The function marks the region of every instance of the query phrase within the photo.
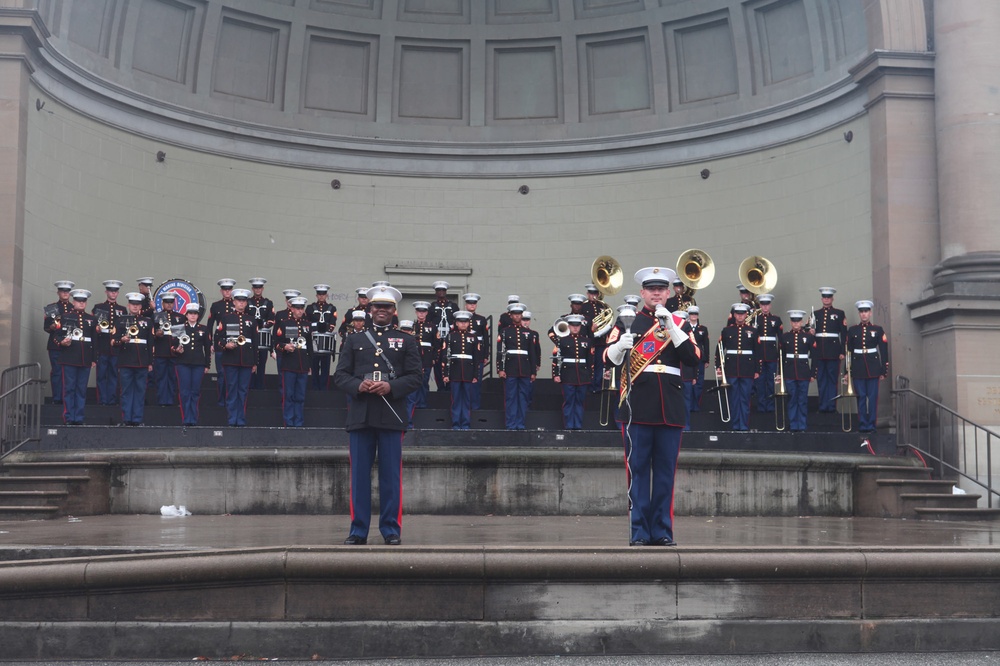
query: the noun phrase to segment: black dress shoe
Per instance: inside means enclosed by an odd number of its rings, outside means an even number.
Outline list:
[[[637,539],[629,541],[629,546],[648,546],[649,542],[644,539]]]
[[[367,538],[352,534],[347,537],[344,542],[344,545],[365,545],[367,542]]]
[[[383,537],[386,545],[394,546],[401,545],[401,539],[399,535],[391,535]]]
[[[668,537],[663,537],[656,540],[651,544],[655,546],[660,546],[673,547],[677,545],[674,540]]]

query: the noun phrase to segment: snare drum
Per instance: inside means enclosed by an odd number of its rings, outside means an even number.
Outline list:
[[[272,328],[270,327],[259,329],[257,336],[258,338],[258,349],[264,350],[265,349],[270,349],[272,345]]]
[[[333,354],[335,342],[335,335],[331,333],[315,333],[312,335],[313,349],[316,354]]]

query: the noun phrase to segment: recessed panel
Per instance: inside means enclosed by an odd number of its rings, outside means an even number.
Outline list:
[[[502,121],[537,119],[556,119],[560,117],[559,57],[556,47],[552,46],[504,49],[499,48],[493,51],[492,92],[492,119]]]
[[[574,0],[574,8],[577,19],[591,18],[636,12],[644,10],[645,6],[643,0]]]
[[[195,15],[195,7],[170,0],[143,0],[139,8],[139,16],[135,34],[132,65],[134,69],[165,79],[179,83],[185,83]]]
[[[308,109],[369,116],[371,81],[374,72],[373,57],[377,50],[377,39],[366,41],[311,35],[308,41],[306,67],[304,78],[304,91],[303,106]]]
[[[313,10],[355,16],[361,16],[371,18],[381,18],[382,4],[382,0],[310,0],[309,8]]]
[[[108,55],[113,19],[117,0],[74,0],[70,5],[70,15],[68,33],[68,38],[73,42],[93,52],[104,56]]]
[[[738,93],[738,75],[732,31],[728,19],[674,31],[679,101],[685,103],[723,97]]]
[[[556,0],[487,0],[487,23],[523,23],[545,21],[558,21],[558,12]]]
[[[439,23],[468,23],[470,19],[469,0],[399,0],[399,21],[413,21]],[[484,0],[474,0],[480,3]]]
[[[464,121],[466,117],[466,49],[462,47],[402,44],[399,51],[396,115],[400,118],[430,120]]]
[[[762,61],[764,84],[769,85],[813,73],[813,62],[809,28],[804,3],[800,0],[792,0],[758,8],[755,12]]]
[[[584,115],[599,115],[638,111],[651,109],[652,103],[648,46],[645,36],[638,36],[587,42],[584,46],[584,67],[582,74],[587,95]]]
[[[223,17],[217,42],[213,75],[213,92],[264,102],[273,102],[276,98],[275,86],[281,34],[278,28],[230,17]]]

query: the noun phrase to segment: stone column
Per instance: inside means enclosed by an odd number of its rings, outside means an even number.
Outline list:
[[[20,315],[22,304],[24,217],[29,91],[28,87],[31,70],[31,50],[40,44],[45,30],[34,11],[21,8],[21,0],[3,0],[0,4],[0,369],[20,363]]]
[[[927,393],[981,425],[1000,425],[1000,299],[1000,133],[1000,51],[995,44],[1000,31],[1000,3],[989,0],[948,0],[935,3],[936,93],[936,128],[938,155],[941,262],[935,267],[931,283],[920,299],[911,305],[913,319],[921,325],[927,381]]]

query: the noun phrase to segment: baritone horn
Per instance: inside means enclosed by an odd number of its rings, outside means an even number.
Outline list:
[[[619,262],[610,256],[604,255],[599,257],[593,262],[591,270],[591,280],[601,293],[601,298],[606,295],[614,295],[620,291],[624,282],[624,275],[623,270]],[[609,332],[614,319],[614,314],[611,308],[602,300],[597,300],[597,312],[590,327],[596,337],[602,337]]]

